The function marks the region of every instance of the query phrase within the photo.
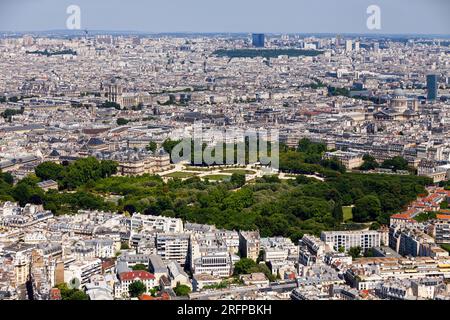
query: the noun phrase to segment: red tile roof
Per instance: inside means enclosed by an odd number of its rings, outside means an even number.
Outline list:
[[[132,271],[130,272],[124,272],[120,274],[120,280],[123,281],[128,281],[133,280],[137,278],[144,280],[155,279],[155,277],[153,274],[146,271]]]
[[[158,297],[154,297],[150,295],[146,294],[142,294],[139,298],[139,300],[144,300],[148,301],[155,300],[170,300],[170,295],[167,293],[165,292],[161,294],[162,295]]]
[[[391,216],[391,218],[396,219],[403,219],[408,220],[406,219],[411,219],[411,214],[407,213],[398,213],[400,214],[395,214]]]

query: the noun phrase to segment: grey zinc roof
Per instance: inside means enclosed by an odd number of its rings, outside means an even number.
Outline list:
[[[126,262],[124,261],[118,261],[116,267],[117,274],[120,274],[124,272],[130,272],[131,270],[128,266]]]
[[[159,255],[150,255],[149,260],[149,265],[153,273],[165,273],[167,272],[167,268],[165,264]]]
[[[188,276],[178,263],[174,261],[170,261],[168,265],[168,267],[173,278],[178,277],[176,276],[181,275],[185,277],[189,277]]]

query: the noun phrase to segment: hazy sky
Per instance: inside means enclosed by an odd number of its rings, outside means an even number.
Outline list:
[[[384,33],[450,34],[450,0],[124,0],[0,0],[0,31],[35,31],[65,29],[68,16],[65,9],[72,3],[81,7],[81,28],[91,30],[121,30],[155,32],[244,32],[305,33]],[[381,30],[369,30],[366,25],[368,15],[365,10],[373,3],[381,8]]]

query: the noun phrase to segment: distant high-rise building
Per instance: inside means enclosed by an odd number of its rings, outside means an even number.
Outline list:
[[[30,35],[24,35],[22,39],[22,42],[24,46],[32,46],[34,43],[34,38]]]
[[[360,42],[359,41],[355,41],[354,48],[355,51],[358,52],[360,51]]]
[[[337,35],[336,37],[336,41],[335,43],[336,47],[340,47],[341,45],[342,37],[341,35]]]
[[[287,34],[283,34],[281,37],[282,40],[285,41],[289,41],[289,35]]]
[[[438,93],[438,76],[435,74],[431,74],[427,75],[427,99],[431,101],[436,100]]]
[[[375,52],[379,52],[379,44],[380,43],[376,42],[374,43],[373,44],[373,51]]]
[[[256,33],[258,34],[252,34],[252,45],[255,47],[260,48],[265,46],[265,35],[260,33]]]
[[[346,49],[344,49],[348,52],[351,52],[352,50],[352,40],[346,40]]]

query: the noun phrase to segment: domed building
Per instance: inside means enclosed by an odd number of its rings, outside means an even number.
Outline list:
[[[406,96],[401,89],[396,89],[393,94],[388,107],[381,110],[374,114],[374,119],[379,120],[406,121],[405,120],[415,119],[419,117],[418,110],[418,100],[406,97]]]

